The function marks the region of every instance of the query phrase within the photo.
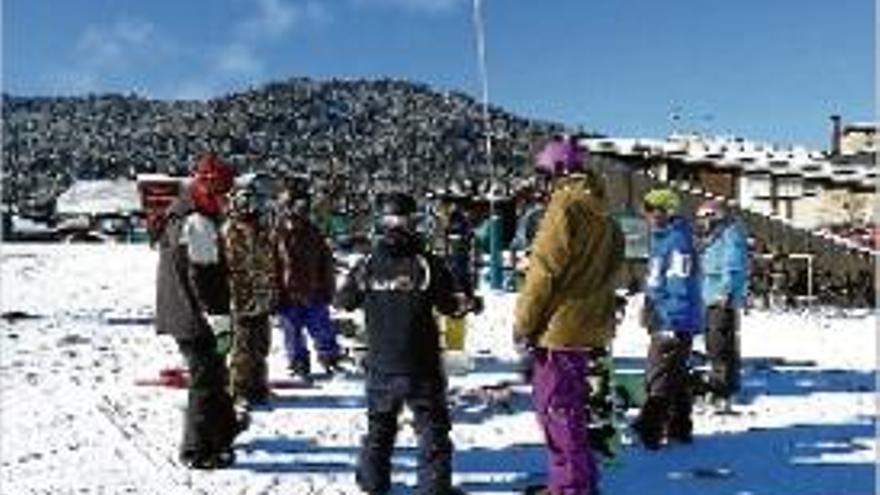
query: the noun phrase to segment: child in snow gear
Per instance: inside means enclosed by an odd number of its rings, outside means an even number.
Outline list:
[[[441,261],[424,248],[424,243],[414,232],[415,199],[403,193],[388,193],[381,200],[380,235],[370,254],[356,264],[346,278],[337,296],[336,305],[346,310],[364,308],[368,351],[365,359],[368,431],[364,439],[356,475],[357,484],[367,493],[382,494],[390,490],[391,458],[398,427],[398,416],[405,403],[412,411],[420,450],[416,494],[451,494],[451,462],[453,447],[449,437],[451,425],[446,399],[447,385],[442,365],[438,330],[433,311],[454,315],[466,310],[466,297],[454,292],[453,276]]]
[[[159,257],[157,280],[156,324],[157,333],[172,335],[187,363],[190,379],[180,458],[190,468],[209,469],[226,467],[233,462],[232,441],[247,420],[236,417],[231,398],[226,390],[227,368],[216,347],[216,334],[230,331],[227,267],[220,231],[226,194],[233,185],[234,170],[210,153],[199,159],[191,185],[170,206],[158,239]]]
[[[311,371],[309,349],[303,332],[307,329],[313,340],[318,356],[319,363],[330,373],[338,370],[341,357],[341,350],[337,340],[337,334],[329,315],[329,306],[335,290],[335,264],[332,252],[320,230],[309,220],[310,198],[307,179],[303,177],[295,177],[288,180],[280,199],[280,209],[277,220],[278,249],[280,289],[280,307],[279,314],[285,338],[285,345],[291,374],[308,379]]]
[[[740,356],[738,340],[740,317],[739,313],[745,302],[748,277],[748,252],[747,237],[743,225],[729,214],[720,202],[713,200],[704,203],[697,211],[697,220],[703,239],[700,256],[703,279],[702,295],[706,310],[706,348],[710,366],[708,385],[712,397],[722,409],[728,408],[731,397],[739,390]]]
[[[593,453],[587,441],[588,412],[587,407],[588,386],[586,378],[590,349],[606,347],[612,339],[615,323],[614,287],[616,272],[621,265],[624,242],[622,232],[609,214],[601,181],[593,172],[584,169],[582,153],[574,139],[566,137],[551,140],[537,157],[537,171],[553,176],[553,192],[531,248],[530,261],[524,284],[516,303],[514,340],[520,348],[530,349],[534,408],[545,436],[548,454],[548,492],[554,494],[594,494],[598,491],[599,474]]]
[[[473,297],[473,270],[471,270],[473,237],[472,227],[463,204],[454,203],[449,213],[448,222],[445,229],[446,243],[444,257],[458,287],[469,297]],[[466,322],[464,318],[443,317],[445,342],[447,350],[463,351],[466,332]]]
[[[644,198],[645,215],[652,230],[642,321],[651,335],[645,375],[646,400],[633,427],[645,446],[650,449],[659,449],[663,438],[690,443],[692,432],[691,410],[692,399],[689,381],[689,363],[693,335],[702,331],[702,305],[697,255],[691,226],[684,218],[675,214],[679,206],[678,196],[670,189],[653,189]]]
[[[232,195],[230,216],[224,228],[224,238],[230,275],[229,279],[233,321],[233,339],[231,353],[231,379],[230,388],[236,403],[246,409],[255,404],[265,404],[270,397],[267,360],[271,344],[270,315],[276,310],[276,264],[273,233],[268,210],[269,194],[267,177],[257,175],[235,189]]]

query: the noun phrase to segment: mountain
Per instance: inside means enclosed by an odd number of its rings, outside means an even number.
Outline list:
[[[111,178],[147,172],[185,174],[198,155],[208,150],[216,151],[243,171],[292,171],[349,175],[355,180],[383,175],[398,181],[408,176],[417,188],[449,176],[476,177],[488,175],[481,104],[463,93],[434,91],[427,85],[392,79],[320,81],[296,78],[205,101],[168,101],[147,99],[133,95],[106,94],[77,97],[27,97],[2,95],[5,203],[48,202],[77,178]],[[560,125],[523,118],[496,107],[490,107],[493,159],[499,173],[515,173],[524,169],[536,143],[564,127]]]

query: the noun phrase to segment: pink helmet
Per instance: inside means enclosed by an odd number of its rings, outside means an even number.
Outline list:
[[[556,136],[548,142],[536,156],[535,168],[537,172],[553,175],[563,175],[573,172],[582,170],[584,159],[583,153],[574,137],[568,136]]]

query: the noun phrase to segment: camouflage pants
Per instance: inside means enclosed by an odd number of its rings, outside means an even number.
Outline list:
[[[254,402],[261,402],[268,398],[269,392],[267,358],[270,350],[271,336],[269,314],[251,316],[240,316],[235,318],[233,325],[233,342],[230,357],[230,387],[232,395],[235,399],[242,398]]]

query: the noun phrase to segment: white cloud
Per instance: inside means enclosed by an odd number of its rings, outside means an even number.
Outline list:
[[[68,70],[56,74],[51,78],[47,78],[47,86],[50,93],[62,95],[65,94],[80,94],[100,92],[102,89],[97,76],[90,71],[78,70]]]
[[[247,75],[256,75],[262,71],[263,64],[254,53],[253,47],[242,43],[235,42],[227,45],[221,50],[215,64],[216,70],[225,73]]]
[[[241,32],[246,36],[256,38],[265,36],[272,37],[278,37],[288,33],[293,26],[298,14],[296,7],[281,0],[256,0],[257,10],[252,17],[244,21],[241,25]]]
[[[315,1],[302,2],[294,4],[284,0],[255,0],[256,9],[252,16],[241,23],[238,28],[238,32],[241,37],[252,40],[267,39],[276,39],[287,35],[295,28],[325,23],[329,21],[330,16],[325,6]]]
[[[163,32],[155,24],[143,19],[121,18],[105,25],[90,25],[71,44],[71,62],[53,73],[51,86],[57,88],[58,93],[77,93],[116,90],[128,91],[140,86],[150,71],[164,64],[173,72],[183,64],[192,75],[179,80],[154,82],[153,94],[178,98],[205,98],[234,86],[254,84],[266,71],[265,51],[269,46],[277,44],[293,32],[323,26],[332,21],[328,7],[319,0],[241,0],[250,10],[229,28],[229,37],[212,45],[185,44]]]
[[[259,53],[265,44],[275,43],[296,29],[325,24],[331,19],[329,13],[325,7],[316,1],[307,1],[294,4],[286,0],[252,0],[254,8],[253,12],[234,27],[232,39],[218,48],[216,57],[211,65],[213,73],[212,77],[225,79],[234,78],[240,82],[251,82],[262,74],[266,65]]]
[[[156,61],[173,49],[173,43],[168,39],[163,39],[153,24],[147,21],[135,19],[120,19],[107,26],[89,26],[80,36],[75,43],[74,50],[77,65],[83,69],[92,71],[95,77],[99,77],[101,71],[112,71]]]
[[[355,4],[365,6],[376,6],[394,8],[401,8],[413,11],[432,13],[438,13],[447,12],[461,5],[465,4],[467,0],[354,0]]]
[[[217,95],[220,89],[207,81],[190,80],[174,85],[173,89],[162,94],[162,96],[177,100],[203,100],[211,98]]]
[[[61,66],[49,76],[49,88],[59,94],[77,94],[90,92],[144,90],[138,82],[149,68],[168,61],[169,57],[174,56],[178,47],[174,41],[159,31],[153,23],[142,19],[120,18],[112,22],[101,25],[89,25],[72,42],[69,54],[70,62]],[[125,87],[118,87],[124,81],[129,81]]]

